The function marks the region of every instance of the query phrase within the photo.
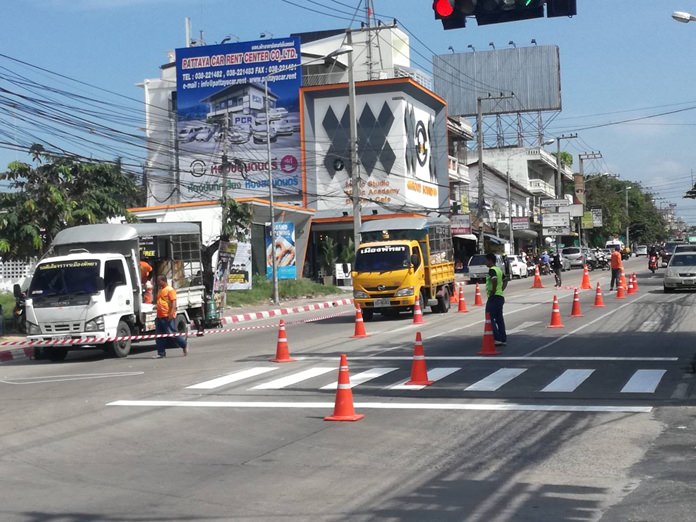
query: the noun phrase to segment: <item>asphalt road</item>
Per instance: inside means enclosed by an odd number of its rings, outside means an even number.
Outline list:
[[[7,521],[315,521],[542,521],[583,520],[626,521],[691,520],[696,507],[693,493],[696,395],[691,367],[696,319],[692,311],[695,293],[662,294],[661,274],[651,275],[643,258],[627,261],[628,272],[638,272],[639,292],[620,300],[608,291],[609,271],[590,273],[593,289],[579,292],[582,317],[570,317],[574,286],[579,286],[583,271],[564,273],[564,288],[554,290],[552,276],[543,277],[545,289],[531,289],[532,278],[511,282],[506,293],[505,316],[510,339],[498,356],[480,357],[484,326],[483,307],[474,306],[474,287],[464,288],[468,313],[424,313],[424,325],[415,325],[409,316],[365,322],[366,338],[355,338],[355,311],[349,306],[288,316],[285,320],[291,363],[272,363],[279,339],[278,319],[261,320],[192,339],[189,357],[170,349],[167,359],[153,360],[154,347],[145,343],[125,359],[111,359],[99,351],[71,352],[64,363],[23,360],[0,365],[0,435],[2,443],[0,520]],[[339,357],[347,353],[355,410],[366,416],[358,422],[326,422],[334,407]],[[416,331],[422,335],[431,387],[404,386],[410,376]],[[558,296],[562,328],[550,328],[553,295]],[[593,306],[597,281],[605,291],[603,308]]]

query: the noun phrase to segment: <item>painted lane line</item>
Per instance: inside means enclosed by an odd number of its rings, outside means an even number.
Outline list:
[[[628,381],[621,391],[621,393],[654,393],[659,383],[666,372],[666,370],[637,370]]]
[[[251,388],[251,390],[258,390],[281,389],[296,383],[315,377],[322,375],[331,371],[336,371],[336,367],[315,367],[317,368],[312,368],[278,379],[267,382]]]
[[[440,368],[435,368],[428,371],[428,379],[432,381],[437,381],[442,379],[447,376],[452,374],[461,369],[458,367],[446,368],[448,367],[442,367]],[[423,385],[410,385],[406,384],[410,379],[410,378],[388,387],[386,389],[395,390],[420,390],[427,387]]]
[[[399,368],[391,368],[386,367],[382,368],[373,368],[363,372],[350,376],[350,388],[351,388],[387,374],[398,369]],[[336,390],[338,383],[337,381],[334,382],[320,388],[321,390]]]
[[[541,321],[527,321],[529,322],[524,322],[522,323],[518,326],[513,329],[507,331],[508,334],[511,334],[518,333],[538,324],[541,324]]]
[[[0,383],[9,384],[16,384],[20,385],[25,384],[35,384],[57,382],[64,382],[81,380],[98,379],[118,377],[125,377],[142,375],[146,372],[116,372],[114,373],[88,374],[76,375],[59,375],[47,377],[28,378],[15,378],[4,380],[0,380]]]
[[[523,373],[528,370],[525,368],[502,368],[481,380],[465,388],[464,391],[495,391]]]
[[[377,403],[355,403],[354,408],[359,409],[412,410],[490,411],[537,411],[571,413],[649,413],[653,410],[653,406],[611,406],[589,405],[557,405],[505,403],[432,403],[428,402],[408,403]],[[325,409],[329,411],[335,407],[334,402],[235,402],[189,401],[119,400],[107,404],[107,406],[158,407],[228,408],[234,408]]]
[[[590,326],[597,322],[598,322],[626,307],[634,304],[641,299],[649,295],[650,294],[643,294],[632,301],[624,304],[613,310],[609,311],[601,316],[552,341],[543,345],[527,354],[527,356],[533,355],[544,349],[545,349]]]
[[[543,389],[540,391],[545,392],[572,392],[576,390],[578,386],[584,382],[594,371],[593,369],[573,369],[571,370],[567,370]]]
[[[222,386],[266,373],[278,369],[277,367],[254,367],[243,370],[221,377],[186,387],[188,389],[214,389]]]

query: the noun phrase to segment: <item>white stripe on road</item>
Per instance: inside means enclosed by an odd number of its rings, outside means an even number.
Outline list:
[[[638,362],[642,361],[659,362],[674,362],[680,359],[677,357],[609,357],[599,356],[595,357],[557,356],[548,356],[530,357],[526,355],[523,356],[426,356],[426,360],[445,361],[470,361],[474,360],[499,361],[594,361],[602,362],[609,361],[617,361]],[[368,356],[351,356],[351,361],[382,360],[393,361],[408,360],[412,360],[413,356],[392,356],[370,355]],[[304,361],[321,360],[328,360],[332,361],[336,360],[336,356],[300,356],[295,359]]]
[[[654,370],[637,370],[622,389],[620,393],[654,393],[660,381],[666,372],[664,369],[658,369]]]
[[[507,383],[525,372],[528,369],[522,368],[502,368],[485,378],[467,387],[464,391],[495,391]]]
[[[522,323],[518,326],[512,329],[507,331],[507,334],[511,334],[518,333],[538,324],[541,324],[541,321],[527,321],[529,322],[524,322]]]
[[[570,369],[572,370],[567,370],[547,386],[540,391],[544,392],[572,392],[590,376],[595,371],[591,369]]]
[[[256,367],[236,372],[222,377],[207,381],[187,387],[189,389],[212,389],[236,382],[272,371],[277,369],[277,367]]]
[[[398,369],[399,368],[388,368],[375,368],[350,376],[350,388],[351,388],[382,376]],[[337,388],[338,382],[336,381],[332,383],[322,387],[319,389],[326,390],[334,390]]]
[[[258,390],[281,389],[304,380],[319,376],[332,371],[336,371],[336,367],[316,367],[303,371],[278,379],[267,382],[251,388],[251,390]]]
[[[414,410],[487,411],[534,411],[584,413],[588,412],[597,413],[649,413],[654,409],[650,406],[636,406],[558,405],[502,403],[498,404],[484,403],[433,403],[429,402],[409,403],[354,403],[355,409]],[[160,407],[237,408],[306,408],[332,410],[336,404],[332,402],[224,402],[200,401],[151,401],[120,400],[106,404],[109,406]]]
[[[428,374],[428,380],[434,381],[438,381],[451,374],[452,374],[461,369],[462,368],[451,368],[444,367],[440,368],[435,368],[427,372]],[[419,390],[424,388],[427,386],[421,385],[411,385],[405,384],[412,379],[408,379],[387,388],[391,390]]]
[[[649,320],[642,323],[639,327],[637,331],[640,332],[657,332],[661,324],[660,321]]]

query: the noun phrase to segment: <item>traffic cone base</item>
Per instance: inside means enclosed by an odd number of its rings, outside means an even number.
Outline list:
[[[485,321],[484,332],[481,351],[478,352],[478,355],[485,356],[491,356],[500,355],[500,352],[497,351],[495,347],[495,343],[493,335],[492,325],[489,313],[485,313]]]
[[[358,305],[356,309],[355,327],[354,334],[351,338],[360,338],[368,336],[365,329],[363,318],[360,306]]]
[[[416,336],[411,373],[411,379],[404,384],[411,385],[416,385],[427,386],[432,385],[434,381],[429,380],[427,374],[427,368],[422,341],[421,333],[417,331]]]
[[[596,292],[594,304],[593,306],[596,307],[605,307],[605,306],[601,289],[599,282],[598,282],[596,286]]]
[[[479,285],[477,281],[475,289],[475,298],[474,305],[477,306],[483,306],[482,298]]]
[[[295,359],[291,358],[289,354],[289,348],[285,329],[285,325],[284,320],[280,319],[277,345],[276,354],[275,358],[270,359],[271,362],[282,363],[295,361]]]
[[[556,295],[554,295],[553,299],[551,320],[549,325],[546,327],[551,328],[563,328],[564,326],[562,323],[558,300]]]
[[[571,313],[571,317],[582,317],[583,315],[581,311],[579,299],[578,289],[576,288],[575,287]]]
[[[333,415],[324,417],[324,421],[356,421],[363,418],[365,414],[356,414],[354,408],[352,392],[350,384],[350,378],[346,355],[341,353],[340,360],[338,382],[334,410]]]

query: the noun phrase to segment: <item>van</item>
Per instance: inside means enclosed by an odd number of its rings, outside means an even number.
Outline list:
[[[469,259],[468,266],[469,281],[473,283],[478,282],[485,283],[485,281],[490,269],[486,264],[486,254],[478,254],[473,256]],[[501,255],[496,254],[496,264],[503,272],[505,275],[505,265]]]

